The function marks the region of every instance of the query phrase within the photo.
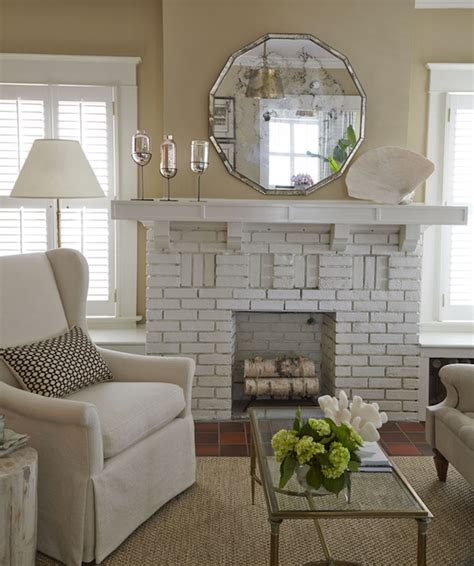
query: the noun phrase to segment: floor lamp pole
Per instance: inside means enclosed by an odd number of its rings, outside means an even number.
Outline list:
[[[56,200],[56,240],[57,248],[61,248],[61,217],[60,200],[58,197]]]

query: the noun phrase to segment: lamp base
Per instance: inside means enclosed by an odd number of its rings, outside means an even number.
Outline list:
[[[148,198],[133,198],[129,200],[136,201],[153,201],[156,199]]]
[[[178,202],[178,199],[165,198],[163,198],[159,200],[162,202]]]

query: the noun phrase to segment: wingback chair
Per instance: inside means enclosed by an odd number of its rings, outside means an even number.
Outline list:
[[[98,383],[60,399],[41,396],[21,389],[0,357],[0,413],[5,414],[7,427],[31,436],[30,443],[39,453],[38,504],[38,550],[71,566],[95,560],[98,564],[110,553],[137,527],[163,505],[195,482],[194,426],[190,408],[194,363],[192,359],[142,356],[99,349],[113,375],[113,381]],[[60,335],[76,324],[87,332],[85,314],[88,285],[88,265],[80,253],[65,248],[51,251],[0,258],[0,348],[26,344]]]
[[[466,480],[474,487],[474,365],[466,364],[450,364],[442,368],[439,373],[442,382],[445,386],[447,391],[447,397],[439,404],[427,407],[426,418],[426,434],[428,442],[432,447],[434,452],[434,458],[439,480],[446,481],[448,466],[450,462]]]

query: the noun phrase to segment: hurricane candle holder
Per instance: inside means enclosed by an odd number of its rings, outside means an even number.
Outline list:
[[[149,135],[143,130],[138,130],[132,137],[132,153],[131,155],[133,160],[139,167],[139,186],[140,190],[138,199],[131,199],[134,200],[152,200],[154,199],[144,198],[144,184],[143,167],[147,165],[151,160],[152,156],[151,149],[151,141]]]
[[[191,144],[191,170],[198,175],[197,186],[197,201],[201,203],[201,176],[207,169],[209,162],[209,142],[205,140],[193,140]]]
[[[174,177],[177,173],[177,151],[176,144],[173,139],[173,136],[168,134],[164,136],[164,138],[160,148],[160,173],[167,181],[167,198],[162,198],[161,201],[172,202],[176,202],[178,199],[171,199],[170,194],[170,179]]]

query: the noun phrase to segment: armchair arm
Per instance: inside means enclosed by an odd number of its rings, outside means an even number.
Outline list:
[[[113,376],[116,381],[159,382],[174,384],[180,386],[183,390],[186,405],[184,416],[191,414],[191,402],[193,379],[195,367],[194,359],[181,357],[172,357],[150,356],[131,354],[109,350],[98,347],[98,349],[111,370]]]

